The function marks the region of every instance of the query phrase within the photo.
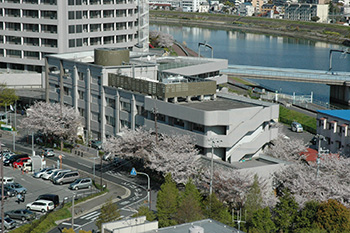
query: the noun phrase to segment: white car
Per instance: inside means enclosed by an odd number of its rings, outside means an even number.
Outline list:
[[[34,173],[33,176],[35,178],[41,178],[44,173],[45,175],[45,172],[48,172],[54,169],[52,168],[43,168],[43,169],[39,171]]]
[[[28,210],[39,211],[43,213],[54,209],[54,203],[52,201],[44,200],[38,200],[33,202],[32,202],[26,205],[26,207]]]
[[[46,172],[43,174],[42,174],[41,178],[45,180],[49,180],[50,178],[54,173],[56,171],[61,170],[59,169],[55,169],[51,170],[47,172]]]

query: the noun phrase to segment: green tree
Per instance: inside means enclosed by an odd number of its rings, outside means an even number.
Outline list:
[[[313,201],[306,202],[304,208],[300,210],[297,217],[296,218],[296,224],[295,228],[300,230],[302,229],[306,230],[309,229],[309,230],[317,228],[316,223],[316,219],[318,210],[320,203],[316,201],[312,200]]]
[[[200,193],[196,186],[193,183],[191,179],[189,179],[185,186],[185,190],[184,192],[180,194],[178,211],[177,216],[178,223],[183,223],[190,222],[202,219],[204,217],[203,216],[201,208],[201,202],[202,198]]]
[[[337,201],[333,199],[331,199],[327,201],[320,204],[317,212],[317,216],[316,218],[317,224],[321,229],[325,229],[329,232],[350,232],[350,211],[343,205]]]
[[[8,106],[15,103],[19,98],[16,94],[14,89],[9,89],[6,84],[2,83],[1,85],[0,83],[0,106],[3,107],[6,105]]]
[[[298,208],[299,208],[298,204],[295,200],[293,195],[291,194],[289,190],[285,189],[284,188],[282,196],[279,198],[279,202],[276,205],[273,212],[274,212],[274,217],[273,219],[276,226],[278,230],[284,232],[284,233],[289,232],[293,229],[293,224],[298,212]]]
[[[142,206],[138,209],[138,213],[134,214],[132,217],[146,216],[146,219],[151,222],[155,220],[156,218],[155,214],[146,206]]]
[[[157,196],[157,212],[159,224],[159,227],[164,227],[174,225],[178,224],[177,223],[175,219],[176,214],[178,209],[178,204],[179,192],[176,186],[176,183],[173,181],[170,173],[168,173],[165,177],[165,181],[161,186],[161,188]]]
[[[248,232],[252,233],[255,232],[275,232],[276,228],[274,223],[271,218],[271,213],[269,208],[267,207],[265,208],[256,210],[256,211],[252,213],[251,219],[249,221],[248,228]]]
[[[103,222],[104,223],[115,221],[119,219],[120,217],[120,213],[116,204],[113,204],[111,199],[109,199],[101,208],[101,213],[97,219],[96,221],[96,225],[100,230]]]
[[[253,213],[260,209],[262,209],[262,200],[263,202],[261,191],[259,184],[258,177],[256,174],[254,177],[254,181],[248,192],[244,206],[244,209],[246,213],[246,221],[249,222],[252,217]]]
[[[204,198],[202,209],[203,207],[203,212],[206,218],[210,218],[223,223],[225,224],[232,225],[231,216],[226,206],[218,199],[214,193],[210,196],[208,196],[205,200]]]

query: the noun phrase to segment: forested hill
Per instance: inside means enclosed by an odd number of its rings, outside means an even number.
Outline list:
[[[293,21],[289,20],[264,18],[260,17],[246,17],[222,14],[196,13],[154,10],[150,12],[150,23],[176,25],[202,27],[228,30],[233,29],[238,29],[243,31],[291,37],[303,38],[345,45],[350,46],[349,40],[350,38],[350,26],[345,26],[337,24],[326,24],[314,22]]]

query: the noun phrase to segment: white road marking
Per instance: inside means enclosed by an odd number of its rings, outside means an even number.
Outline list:
[[[62,225],[67,225],[71,226],[71,223],[63,222]],[[74,224],[74,227],[80,227],[81,225]]]
[[[88,214],[81,217],[79,217],[83,219],[88,217],[97,213],[97,211],[93,211],[95,212],[92,212]]]
[[[90,220],[94,221],[94,219],[97,219],[100,214],[101,213],[97,213],[95,214],[85,218],[86,220]]]
[[[92,167],[83,163],[78,162],[78,164],[86,167],[90,168]]]

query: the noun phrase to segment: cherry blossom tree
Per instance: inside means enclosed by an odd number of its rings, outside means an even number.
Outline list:
[[[110,137],[104,144],[105,151],[126,159],[132,160],[136,160],[142,163],[145,167],[153,170],[164,176],[168,173],[170,173],[177,184],[186,183],[188,179],[194,176],[198,173],[199,161],[200,156],[191,137],[187,135],[171,135],[163,134],[159,136],[158,144],[156,141],[154,132],[146,130],[142,128],[139,128],[134,131],[125,128],[121,137]]]
[[[158,31],[150,31],[149,34],[150,40],[152,44],[158,47],[165,48],[171,47],[173,45],[174,41],[174,39],[172,35]]]
[[[285,187],[289,189],[300,206],[304,205],[305,202],[313,200],[320,201],[326,201],[329,199],[333,199],[338,201],[347,207],[350,207],[350,177],[347,175],[350,171],[350,160],[336,155],[321,155],[320,164],[318,165],[314,162],[307,163],[300,161],[290,164],[280,171],[276,172],[274,175],[277,187]],[[319,174],[317,177],[317,169]]]
[[[302,139],[292,139],[283,134],[279,134],[277,138],[273,140],[271,144],[265,151],[266,154],[279,159],[289,161],[293,161],[302,159],[304,157],[301,157],[300,153],[303,152],[307,151],[306,146]]]
[[[82,123],[82,119],[79,114],[74,108],[70,107],[64,105],[62,106],[58,103],[37,102],[27,110],[27,115],[20,123],[20,127],[27,129],[31,131],[39,131],[45,135],[50,135],[58,137],[61,141],[61,151],[63,148],[63,140],[73,140],[77,138],[78,129]]]

